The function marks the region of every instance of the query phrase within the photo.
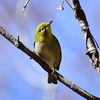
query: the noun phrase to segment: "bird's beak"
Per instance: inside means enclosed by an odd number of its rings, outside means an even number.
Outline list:
[[[53,21],[51,21],[43,28],[46,29],[46,27],[49,27]]]
[[[45,28],[49,26],[50,26],[53,21],[50,21],[45,27]]]
[[[50,26],[53,21],[50,21],[49,24]]]

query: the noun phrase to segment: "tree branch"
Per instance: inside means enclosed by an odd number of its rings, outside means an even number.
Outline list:
[[[45,63],[47,62],[44,62],[39,56],[38,57],[34,51],[32,51],[19,41],[19,36],[18,39],[15,38],[7,32],[4,28],[0,26],[0,34],[2,35],[14,45],[19,49],[21,50],[30,57],[30,58],[35,60],[46,72],[51,73],[53,72],[53,70],[48,66],[49,65]],[[56,78],[58,80],[65,85],[71,89],[75,92],[82,96],[83,97],[89,100],[100,100],[100,98],[94,96],[90,94],[84,90],[77,86],[73,83],[68,80],[58,73],[59,72],[54,71],[54,72],[53,74]]]
[[[95,68],[98,72],[100,75],[100,69],[99,54],[99,50],[98,49],[99,47],[95,39],[92,35],[89,28],[88,22],[87,22],[85,14],[83,10],[80,5],[79,1],[77,0],[72,0],[72,5],[73,3],[75,13],[75,17],[78,21],[79,23],[84,36],[86,44],[86,48],[87,52],[86,55],[88,55],[90,59],[90,60],[92,63],[93,68]]]
[[[30,0],[27,0],[23,7],[22,12],[24,12]]]

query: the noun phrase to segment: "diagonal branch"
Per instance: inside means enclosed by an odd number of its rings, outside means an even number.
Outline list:
[[[23,7],[22,12],[24,12],[30,0],[27,0]]]
[[[100,100],[100,98],[94,96],[90,94],[86,91],[82,89],[76,85],[65,78],[57,72],[56,71],[52,72],[54,71],[45,63],[47,62],[44,62],[39,56],[38,57],[34,51],[32,51],[28,48],[22,43],[19,41],[19,36],[18,39],[15,38],[7,32],[4,28],[0,26],[0,34],[6,38],[8,40],[19,49],[21,50],[30,57],[30,58],[35,60],[46,72],[51,73],[53,72],[53,74],[56,78],[58,80],[65,85],[75,92],[82,96],[83,97],[89,100]]]
[[[100,69],[99,65],[100,67],[99,56],[99,50],[98,49],[99,47],[96,41],[92,35],[90,31],[88,23],[84,12],[82,9],[78,0],[72,0],[72,1],[74,8],[75,13],[75,17],[78,21],[79,23],[84,36],[86,44],[86,48],[87,52],[86,55],[88,55],[90,59],[90,60],[92,63],[93,68],[97,69],[97,70],[100,75]]]

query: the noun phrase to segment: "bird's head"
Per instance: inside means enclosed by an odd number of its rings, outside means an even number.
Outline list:
[[[50,23],[41,23],[41,24],[37,26],[35,34],[35,41],[38,42],[43,42],[47,41],[52,38],[52,33],[50,25],[53,21],[48,22]]]

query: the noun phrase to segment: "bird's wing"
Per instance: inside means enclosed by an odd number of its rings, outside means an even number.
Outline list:
[[[57,65],[56,69],[59,70],[60,64],[62,58],[62,54],[60,45],[58,39],[53,35],[55,38],[58,44],[60,51],[60,60],[58,66]]]

